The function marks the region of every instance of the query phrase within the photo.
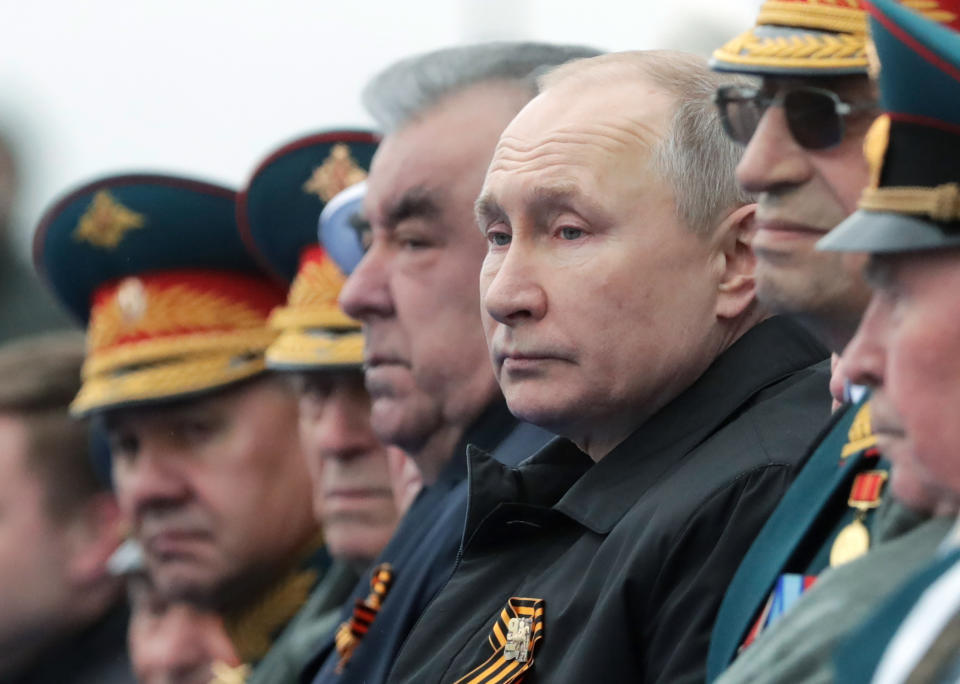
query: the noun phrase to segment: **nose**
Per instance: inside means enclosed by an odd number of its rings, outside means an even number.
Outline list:
[[[369,404],[365,401],[358,401],[349,392],[335,391],[325,403],[318,415],[314,418],[309,433],[315,451],[325,459],[345,460],[368,453],[379,446],[369,422]]]
[[[887,329],[889,317],[887,309],[888,305],[878,296],[874,294],[855,334],[843,353],[842,362],[849,380],[855,383],[876,388],[883,385],[885,376]]]
[[[375,238],[374,243],[361,260],[344,284],[339,297],[339,303],[344,312],[355,319],[366,322],[373,317],[385,317],[393,314],[393,303],[389,285],[389,255],[388,248]]]
[[[547,307],[546,294],[539,281],[536,267],[535,248],[514,240],[503,256],[490,251],[485,259],[481,273],[481,294],[482,306],[489,315],[499,323],[510,326],[518,325],[526,321],[539,320],[545,315]]]
[[[804,151],[796,142],[789,131],[783,107],[769,107],[761,118],[757,128],[750,140],[736,169],[736,177],[742,188],[750,193],[773,192],[779,188],[798,185],[810,178],[811,170]]]
[[[189,487],[174,457],[169,454],[163,454],[154,448],[142,448],[134,459],[115,459],[113,467],[118,500],[124,514],[131,520],[135,521],[149,509],[174,507],[189,496]]]

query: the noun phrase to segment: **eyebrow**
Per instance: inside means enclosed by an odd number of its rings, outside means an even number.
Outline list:
[[[506,213],[490,192],[486,192],[477,199],[474,206],[476,222],[482,233],[487,225],[498,222],[508,223]]]
[[[403,221],[417,218],[428,219],[436,218],[440,213],[440,209],[434,197],[434,193],[426,187],[418,186],[407,191],[395,202],[387,206],[384,212],[384,223],[386,228],[391,228]]]
[[[560,183],[554,185],[537,187],[533,191],[533,196],[525,210],[536,223],[542,225],[547,223],[560,211],[566,210],[582,215],[584,210],[593,217],[606,218],[606,213],[600,204],[580,192],[578,186],[572,183]],[[485,225],[499,221],[509,224],[509,219],[506,212],[491,193],[487,192],[480,196],[475,204],[475,214],[478,225],[482,231]],[[574,208],[574,200],[578,208]]]

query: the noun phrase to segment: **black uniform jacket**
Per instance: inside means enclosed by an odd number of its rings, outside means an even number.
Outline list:
[[[466,444],[479,444],[492,451],[506,463],[516,464],[551,438],[550,434],[531,425],[518,422],[509,412],[501,398],[488,407],[463,438],[436,482],[422,491],[401,521],[393,537],[375,564],[390,562],[394,573],[393,583],[376,618],[347,664],[337,673],[340,656],[334,647],[333,636],[319,645],[313,663],[301,676],[301,682],[374,684],[384,682],[398,650],[413,624],[429,602],[450,577],[459,547],[466,510]],[[362,599],[370,593],[370,577],[364,575],[344,608],[342,620],[349,619],[356,599]]]
[[[596,464],[567,440],[557,439],[518,467],[504,466],[474,448],[469,455],[469,508],[460,560],[452,578],[420,618],[400,652],[389,681],[421,684],[428,682],[552,682],[702,682],[710,630],[724,590],[749,545],[797,471],[807,446],[829,415],[828,372],[825,349],[796,324],[776,317],[756,326],[716,360],[700,379]]]

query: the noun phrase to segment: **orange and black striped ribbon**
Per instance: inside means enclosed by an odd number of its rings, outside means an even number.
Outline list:
[[[518,684],[522,681],[524,673],[532,667],[534,662],[533,656],[536,646],[543,637],[544,621],[544,600],[540,599],[514,597],[509,599],[494,625],[488,640],[493,652],[488,659],[458,680],[455,684]]]
[[[342,623],[337,629],[335,636],[335,646],[340,657],[336,670],[337,675],[341,673],[349,661],[354,651],[368,631],[376,617],[386,597],[394,578],[392,568],[389,563],[382,563],[374,568],[371,578],[371,593],[364,599],[357,599],[350,620]]]

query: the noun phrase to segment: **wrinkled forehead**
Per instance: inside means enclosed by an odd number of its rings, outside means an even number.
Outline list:
[[[509,124],[500,138],[494,156],[494,162],[517,148],[533,148],[543,145],[584,143],[587,147],[596,146],[612,151],[618,149],[634,151],[638,148],[649,149],[667,134],[675,106],[674,98],[652,83],[604,82],[592,84],[577,78],[555,84],[533,99]]]
[[[551,87],[528,104],[505,130],[498,143],[486,177],[483,195],[498,195],[511,189],[518,177],[533,181],[554,181],[583,186],[619,186],[647,175],[644,171],[653,151],[668,133],[675,104],[672,97],[658,90],[623,92],[624,86],[614,83],[590,86],[586,94],[572,84],[562,83]]]

